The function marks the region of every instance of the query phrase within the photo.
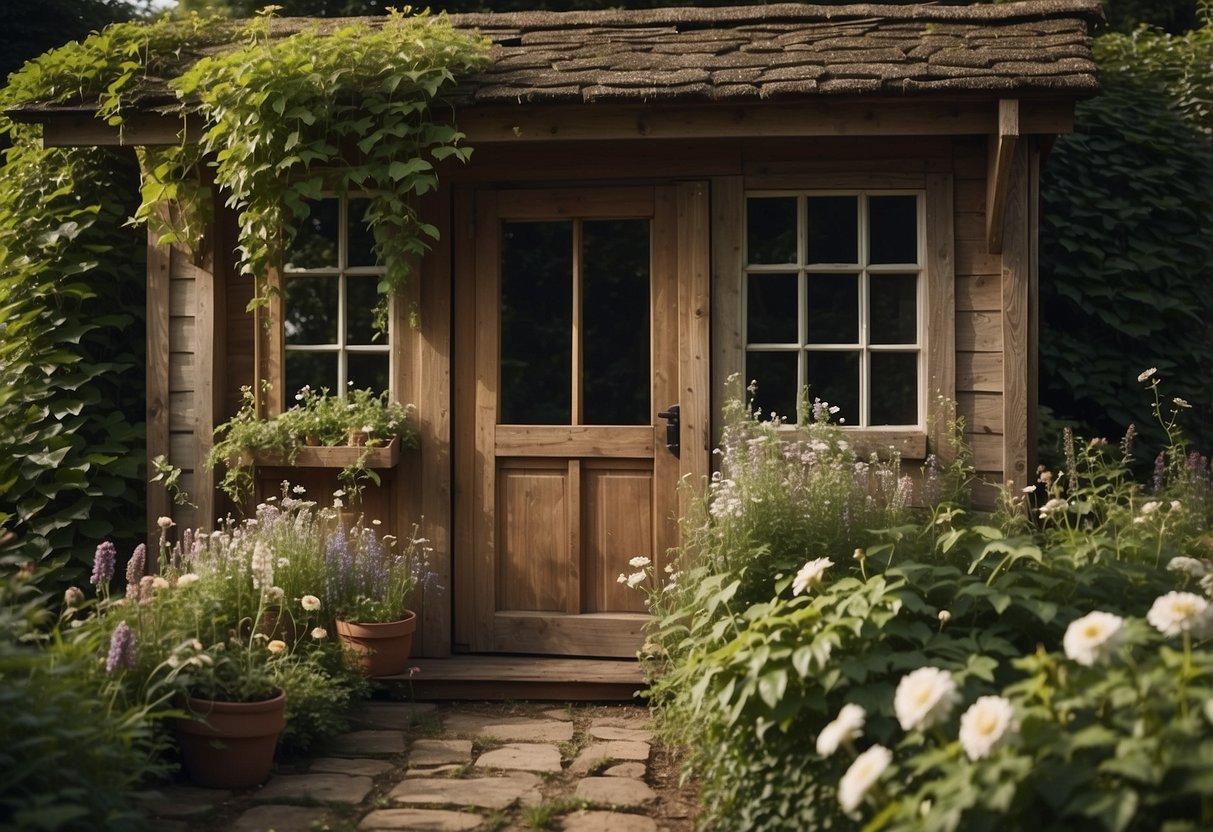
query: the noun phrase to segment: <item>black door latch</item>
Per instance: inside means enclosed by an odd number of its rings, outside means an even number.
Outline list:
[[[679,457],[680,447],[680,409],[678,404],[674,404],[664,411],[657,413],[659,418],[667,420],[666,433],[666,447],[675,457]]]

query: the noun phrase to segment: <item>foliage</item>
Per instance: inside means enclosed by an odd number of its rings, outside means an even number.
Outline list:
[[[1050,406],[1053,418],[1088,435],[1107,436],[1134,422],[1155,452],[1163,447],[1163,437],[1151,424],[1147,409],[1117,395],[1145,355],[1155,355],[1172,393],[1191,402],[1195,410],[1191,433],[1198,446],[1213,447],[1213,295],[1206,289],[1213,280],[1213,109],[1213,27],[1207,24],[1178,38],[1143,28],[1129,35],[1109,34],[1098,39],[1096,52],[1103,75],[1104,92],[1078,107],[1075,133],[1060,138],[1042,174],[1041,281],[1041,400]],[[1058,448],[1041,447],[1042,457],[1054,457]]]
[[[1189,452],[1177,427],[1183,406],[1166,406],[1155,376],[1143,374],[1170,445],[1162,460],[1160,491],[1151,495],[1130,477],[1131,444],[1069,443],[1065,468],[1041,474],[1047,492],[1006,495],[998,513],[981,517],[951,503],[928,505],[916,522],[872,534],[881,542],[851,554],[852,542],[802,540],[803,567],[775,570],[761,599],[748,601],[740,595],[761,532],[743,538],[727,527],[745,529],[766,506],[743,502],[739,512],[712,512],[722,495],[703,497],[718,533],[698,538],[724,550],[699,552],[704,562],[649,599],[658,619],[650,634],[650,674],[663,730],[691,748],[691,763],[703,779],[704,823],[759,830],[854,828],[940,829],[1047,828],[1154,829],[1171,820],[1191,828],[1208,823],[1209,699],[1213,691],[1213,612],[1193,613],[1191,632],[1163,634],[1154,609],[1169,590],[1212,593],[1213,539],[1213,483],[1207,459]],[[1114,613],[1126,622],[1115,644],[1091,662],[1071,644],[1074,623],[1096,610]],[[969,716],[957,719],[982,696],[1003,697],[1014,718],[981,749]],[[920,668],[939,668],[929,708],[915,719],[907,677]],[[771,471],[734,465],[737,446],[725,448],[723,463],[737,480],[773,476]],[[879,747],[888,749],[888,770],[854,754]],[[844,705],[863,708],[857,726],[840,720]],[[811,515],[835,512],[823,500],[804,507]],[[743,558],[729,548],[744,540]],[[790,458],[771,466],[798,467]],[[804,747],[818,737],[816,755]]]
[[[367,466],[370,450],[398,438],[403,448],[417,447],[418,433],[412,423],[414,406],[400,404],[391,400],[387,391],[377,394],[369,389],[352,389],[344,396],[331,396],[326,388],[317,393],[306,386],[296,396],[297,404],[275,417],[263,419],[258,416],[256,400],[250,387],[242,387],[243,405],[236,415],[215,429],[216,440],[207,459],[208,466],[225,465],[225,473],[219,487],[238,503],[251,492],[254,455],[271,454],[293,463],[299,448],[305,444],[329,446],[359,445],[364,448],[358,459],[342,470],[338,477],[351,496],[356,496],[364,479],[379,484],[378,475]]]
[[[163,774],[167,768],[159,754],[164,736],[155,730],[156,721],[170,715],[162,695],[154,692],[147,698],[131,698],[102,668],[109,634],[98,626],[61,627],[36,581],[23,574],[0,578],[0,732],[6,739],[0,750],[0,775],[5,785],[0,797],[0,826],[13,829],[44,830],[95,828],[145,829],[139,810],[140,802],[155,795],[147,792],[147,781]]]
[[[262,279],[308,213],[308,200],[319,199],[324,191],[359,191],[370,199],[365,217],[373,228],[377,258],[387,267],[379,289],[387,297],[403,287],[412,260],[428,248],[424,238],[436,239],[438,230],[420,220],[414,198],[437,187],[435,164],[449,158],[466,161],[471,151],[459,145],[464,136],[452,125],[431,120],[428,105],[458,76],[484,65],[488,57],[485,42],[455,31],[444,18],[391,12],[380,28],[360,23],[325,32],[312,26],[287,37],[272,38],[268,18],[249,24],[246,44],[200,60],[172,83],[181,96],[196,105],[207,122],[198,145],[157,151],[144,190],[144,217],[152,206],[181,196],[164,177],[192,167],[196,154],[215,154],[215,182],[229,194],[228,202],[239,214],[241,270]]]
[[[142,330],[144,238],[121,227],[133,207],[122,200],[134,185],[135,168],[128,158],[100,149],[44,149],[24,137],[7,152],[7,164],[0,168],[0,378],[0,561],[10,564],[34,561],[55,565],[72,564],[62,575],[68,581],[82,570],[94,539],[105,537],[131,542],[142,533],[144,360],[142,339],[129,339],[129,332]]]

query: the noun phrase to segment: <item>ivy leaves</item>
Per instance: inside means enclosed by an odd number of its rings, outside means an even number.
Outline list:
[[[214,153],[216,182],[230,193],[228,204],[238,210],[242,271],[262,279],[309,210],[307,202],[329,192],[359,191],[370,196],[367,218],[374,229],[376,253],[387,269],[381,289],[386,295],[398,291],[408,278],[410,259],[424,252],[437,230],[419,220],[413,200],[437,187],[436,164],[451,158],[466,162],[471,150],[460,145],[465,136],[452,125],[431,121],[428,106],[450,82],[488,61],[484,42],[454,30],[443,17],[393,15],[379,29],[367,21],[327,33],[313,27],[279,40],[256,36],[249,45],[201,60],[172,84],[184,100],[195,101],[207,124],[200,144],[204,152]]]

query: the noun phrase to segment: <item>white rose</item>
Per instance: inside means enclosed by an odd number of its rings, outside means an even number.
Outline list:
[[[874,745],[858,756],[840,780],[838,791],[840,806],[845,813],[851,813],[860,805],[867,793],[891,763],[892,751],[880,745]]]
[[[866,712],[861,706],[854,704],[846,704],[840,711],[837,717],[822,730],[818,736],[816,744],[817,753],[823,757],[830,757],[842,743],[848,743],[861,736],[865,722]]]
[[[1063,649],[1067,657],[1081,665],[1089,667],[1101,662],[1119,645],[1122,635],[1123,618],[1109,613],[1094,611],[1074,621],[1068,626],[1063,638]]]
[[[1014,721],[1014,709],[1009,700],[999,696],[982,696],[961,716],[959,740],[969,759],[975,761],[985,757],[1012,738],[1015,734]]]
[[[894,707],[897,718],[903,730],[927,729],[946,720],[960,698],[954,681],[948,672],[935,667],[922,667],[901,678],[895,693]]]

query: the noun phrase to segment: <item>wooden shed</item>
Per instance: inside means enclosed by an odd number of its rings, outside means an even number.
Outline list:
[[[423,655],[633,656],[644,619],[640,595],[615,581],[637,554],[658,558],[676,542],[680,479],[708,476],[715,418],[730,373],[758,380],[758,406],[790,415],[800,386],[840,407],[859,447],[895,447],[911,462],[941,448],[945,399],[964,417],[977,468],[988,481],[1028,483],[1035,443],[1038,172],[1054,136],[1071,130],[1075,101],[1097,90],[1089,36],[1101,13],[1095,0],[1036,0],[982,6],[775,5],[739,8],[457,15],[452,22],[492,38],[494,63],[461,88],[452,112],[476,152],[470,163],[448,168],[420,211],[442,234],[392,314],[390,343],[374,348],[358,342],[364,278],[377,272],[361,257],[356,199],[332,199],[309,228],[337,245],[338,258],[317,268],[279,270],[276,280],[325,280],[305,321],[277,298],[261,322],[245,311],[253,286],[232,267],[234,221],[218,196],[215,224],[202,254],[152,244],[148,270],[148,451],[184,468],[197,514],[176,510],[178,523],[207,525],[218,508],[213,482],[201,469],[215,426],[237,410],[240,386],[269,380],[282,398],[336,354],[339,380],[373,378],[417,409],[421,446],[394,459],[368,509],[399,531],[419,517],[436,553],[421,610]],[[130,116],[121,138],[87,113],[52,107],[36,114],[49,144],[175,142],[181,116],[151,110]],[[336,343],[303,335],[318,308],[342,321]],[[149,491],[149,522],[171,509],[163,489]],[[266,483],[290,475],[325,482],[321,469],[265,472]],[[277,20],[274,34],[289,34],[305,21]],[[677,449],[666,447],[675,404]]]

